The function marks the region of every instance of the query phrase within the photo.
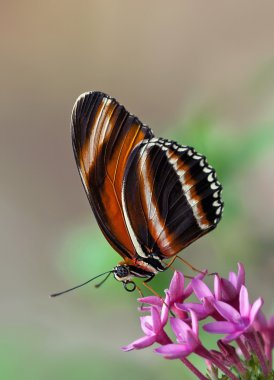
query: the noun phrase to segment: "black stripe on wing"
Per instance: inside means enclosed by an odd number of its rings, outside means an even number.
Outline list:
[[[215,170],[207,162],[204,156],[199,155],[193,148],[186,146],[181,146],[172,141],[154,138],[142,142],[136,146],[129,159],[125,173],[123,189],[124,203],[124,208],[139,245],[147,255],[155,254],[163,258],[172,256],[198,238],[216,227],[221,217],[223,205],[220,195],[222,187],[217,180]]]

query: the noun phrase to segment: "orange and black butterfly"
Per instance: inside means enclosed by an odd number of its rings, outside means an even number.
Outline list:
[[[145,278],[146,282],[168,267],[165,260],[175,256],[192,242],[215,228],[221,218],[223,207],[221,196],[222,187],[217,180],[215,171],[207,162],[205,157],[197,153],[192,147],[180,145],[173,141],[155,137],[151,129],[130,113],[112,97],[100,92],[89,92],[81,95],[75,103],[72,114],[72,142],[77,166],[89,201],[98,223],[105,237],[123,259],[114,269],[106,273],[114,273],[115,279],[122,282],[128,291],[132,291],[137,287],[132,280],[135,277]]]
[[[223,207],[221,196],[222,187],[217,180],[215,171],[207,162],[205,157],[197,153],[192,147],[180,145],[173,141],[155,137],[151,129],[130,113],[112,97],[100,92],[90,92],[80,95],[74,106],[72,116],[72,140],[75,157],[79,172],[88,198],[97,221],[104,235],[114,249],[122,256],[123,260],[113,269],[114,277],[125,285],[133,283],[131,278],[142,277],[148,281],[158,273],[166,269],[165,260],[173,257],[195,240],[215,228],[221,218]]]

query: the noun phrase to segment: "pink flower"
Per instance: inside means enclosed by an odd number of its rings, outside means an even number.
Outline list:
[[[274,316],[272,316],[268,321],[262,312],[259,312],[255,325],[255,328],[258,333],[260,333],[263,339],[264,343],[264,352],[272,367],[272,351],[274,347]]]
[[[213,333],[221,333],[228,334],[225,338],[221,339],[225,342],[229,342],[236,339],[241,335],[252,331],[257,315],[263,304],[262,297],[256,300],[253,305],[250,304],[248,294],[246,287],[243,284],[241,287],[239,299],[239,311],[230,305],[222,301],[215,301],[214,306],[219,313],[227,321],[218,321],[207,324],[203,327],[205,331]]]
[[[238,264],[238,273],[232,272],[229,273],[228,279],[222,278],[220,278],[220,297],[219,299],[234,306],[238,311],[239,309],[239,295],[242,285],[245,285],[245,270],[243,264],[239,263]]]
[[[170,318],[170,323],[173,330],[176,336],[178,344],[168,344],[163,346],[156,349],[155,352],[163,356],[168,359],[174,359],[183,358],[196,351],[201,344],[199,339],[199,335],[198,320],[196,314],[192,311],[190,311],[191,315],[192,327],[191,327],[183,321],[177,318]]]
[[[170,310],[180,318],[183,319],[187,318],[188,309],[182,308],[181,305],[193,292],[192,282],[185,287],[184,288],[185,283],[185,279],[183,273],[175,271],[170,284],[169,288],[166,292],[170,294]],[[164,301],[159,297],[151,296],[147,297],[138,299],[139,302],[147,303],[154,306],[161,307]],[[193,280],[195,279],[199,280],[204,278],[208,272],[204,270],[204,273],[199,273]],[[142,308],[142,310],[146,310],[146,308]]]
[[[170,284],[169,288],[166,292],[169,294],[170,300],[169,305],[171,309],[175,312],[176,312],[176,308],[174,308],[175,301],[176,302],[183,302],[183,300],[190,296],[191,293],[193,292],[191,287],[189,284],[184,290],[184,277],[183,273],[176,271],[175,271],[171,281]],[[161,308],[163,304],[163,299],[159,297],[155,296],[147,296],[149,297],[139,298],[138,301],[144,303]],[[149,307],[142,307],[141,311],[145,311],[149,310]]]
[[[126,346],[122,347],[122,350],[126,351],[130,351],[134,349],[141,349],[150,346],[156,342],[161,344],[165,344],[170,342],[168,337],[164,330],[164,326],[165,326],[168,320],[169,306],[169,294],[167,294],[161,312],[157,307],[153,306],[151,308],[151,315],[147,316],[140,317],[142,331],[145,333],[145,336],[137,340]]]
[[[205,319],[209,316],[211,316],[218,320],[220,316],[213,305],[215,301],[220,299],[221,290],[220,285],[220,279],[218,275],[216,275],[214,281],[214,294],[208,287],[201,279],[197,277],[193,279],[191,283],[194,293],[201,303],[193,303],[176,304],[177,308],[181,309],[181,310],[185,311],[194,310],[199,320]]]

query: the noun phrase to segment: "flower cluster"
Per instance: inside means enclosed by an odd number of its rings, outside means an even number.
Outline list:
[[[274,346],[274,316],[267,320],[261,310],[263,303],[263,299],[259,298],[252,304],[249,300],[248,292],[245,283],[245,271],[242,264],[238,264],[238,273],[230,272],[228,279],[220,277],[217,273],[214,277],[214,288],[212,292],[203,280],[207,273],[200,274],[191,280],[185,288],[185,276],[180,272],[175,272],[164,299],[156,296],[151,296],[138,299],[142,304],[140,311],[150,312],[149,314],[141,317],[141,326],[145,335],[141,338],[122,348],[125,351],[144,348],[159,343],[155,352],[167,359],[180,359],[200,380],[219,379],[218,373],[222,371],[222,379],[274,379],[274,373],[272,369],[272,350]],[[202,323],[204,331],[213,334],[225,334],[217,343],[218,349],[207,350],[199,336],[199,328]],[[189,354],[195,354],[205,359],[208,371],[207,377],[194,366],[189,358]],[[176,341],[164,330],[169,323],[176,337]],[[187,298],[192,294],[197,298],[198,302],[186,302]],[[214,321],[207,323],[206,319],[210,317]]]

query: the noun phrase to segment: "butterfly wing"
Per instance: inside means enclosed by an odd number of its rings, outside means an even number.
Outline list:
[[[114,249],[118,251],[123,258],[134,256],[135,250],[127,230],[123,216],[121,199],[122,189],[122,182],[127,161],[134,147],[142,140],[153,136],[152,130],[140,122],[138,118],[131,114],[114,99],[100,92],[89,92],[80,96],[75,103],[72,114],[72,140],[75,157],[79,172],[88,198],[100,228]]]
[[[124,179],[122,197],[124,212],[129,232],[138,254],[145,257],[156,255],[162,259],[176,255],[180,251],[192,242],[216,227],[221,217],[223,206],[221,198],[221,184],[217,181],[215,170],[207,162],[204,156],[199,155],[192,147],[178,145],[174,142],[162,139],[152,138],[139,143],[129,157]]]

